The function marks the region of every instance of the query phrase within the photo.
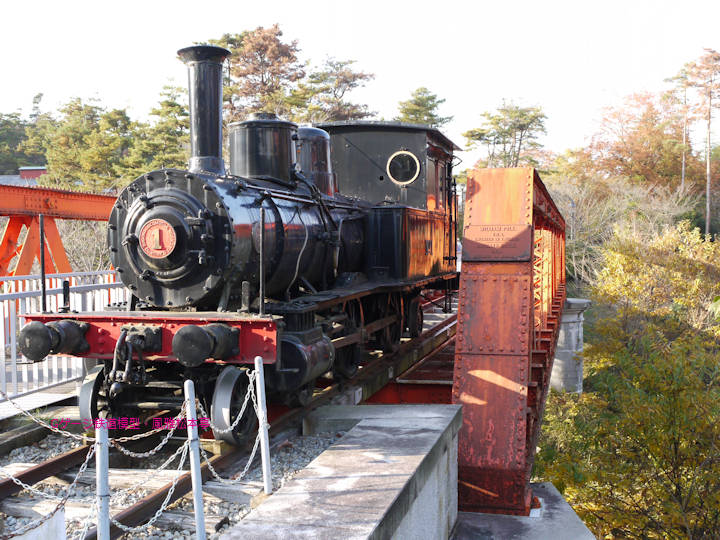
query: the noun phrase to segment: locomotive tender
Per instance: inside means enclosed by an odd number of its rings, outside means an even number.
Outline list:
[[[306,402],[318,377],[329,372],[338,378],[350,378],[357,371],[363,345],[391,350],[405,332],[417,337],[422,327],[421,290],[456,288],[455,251],[456,214],[452,165],[455,145],[434,128],[383,122],[345,122],[303,128],[264,112],[229,126],[229,170],[222,159],[222,64],[230,52],[215,46],[192,46],[177,52],[189,68],[191,152],[188,170],[162,169],[143,174],[120,193],[108,221],[108,248],[116,273],[131,293],[131,302],[100,313],[49,313],[30,315],[20,337],[22,353],[35,362],[51,354],[69,354],[100,361],[89,373],[78,397],[82,419],[127,416],[182,407],[182,380],[191,378],[218,431],[216,436],[234,444],[242,443],[255,425],[250,412],[227,433],[239,411],[248,381],[243,372],[259,354],[263,359],[269,396],[292,406]]]

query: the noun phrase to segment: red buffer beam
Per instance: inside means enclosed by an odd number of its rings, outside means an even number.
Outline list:
[[[546,397],[565,295],[564,251],[565,247],[565,223],[534,168],[474,170],[469,174],[466,208],[452,401],[463,405],[463,425],[459,441],[459,498],[460,510],[528,514],[532,497],[529,487],[530,475]]]

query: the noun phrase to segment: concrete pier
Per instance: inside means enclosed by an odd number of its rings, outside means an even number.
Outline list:
[[[583,382],[583,361],[579,355],[583,350],[583,324],[584,318],[583,313],[591,304],[591,300],[575,298],[568,298],[565,303],[562,315],[557,346],[551,375],[550,384],[553,389],[560,391],[581,393]]]
[[[252,511],[245,519],[222,536],[223,540],[256,539],[283,539],[448,538],[457,519],[457,434],[461,424],[461,407],[453,405],[367,405],[363,406],[330,406],[321,408],[310,415],[305,422],[306,434],[328,431],[347,430],[346,434],[283,487]]]

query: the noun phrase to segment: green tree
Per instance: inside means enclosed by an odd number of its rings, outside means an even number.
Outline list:
[[[43,94],[39,93],[33,97],[33,108],[28,121],[18,112],[6,114],[0,113],[0,174],[16,174],[20,166],[37,165],[46,165],[44,151],[38,152],[27,145],[27,127],[47,121],[47,117],[41,113],[39,107]]]
[[[488,167],[516,167],[522,164],[536,165],[536,161],[531,154],[542,146],[536,141],[540,135],[546,133],[545,126],[546,116],[540,107],[520,107],[512,103],[503,103],[495,113],[487,112],[481,114],[484,120],[482,126],[468,131],[462,134],[467,140],[468,147],[472,148],[481,145],[486,148],[486,157],[483,164]]]
[[[438,99],[438,96],[425,87],[420,87],[413,91],[409,100],[399,102],[399,115],[394,119],[403,122],[418,124],[423,124],[438,128],[451,121],[453,117],[441,117],[437,112],[438,107],[444,103],[446,99]]]
[[[152,121],[147,124],[137,124],[133,134],[133,141],[125,161],[123,176],[128,177],[135,177],[147,171],[162,168],[186,168],[189,156],[189,112],[184,98],[186,94],[184,89],[170,86],[166,86],[161,94],[161,99],[158,105],[151,112]]]
[[[127,168],[125,161],[127,153],[133,142],[133,131],[135,126],[128,116],[125,110],[116,109],[108,111],[96,104],[85,103],[79,98],[75,98],[60,109],[60,117],[57,121],[48,117],[28,127],[28,139],[24,147],[30,151],[44,152],[48,167],[48,174],[41,177],[40,183],[56,187],[78,189],[96,192],[120,186],[127,182],[130,178],[123,178],[122,174]]]
[[[18,167],[26,164],[23,155],[19,149],[20,145],[26,137],[25,133],[26,123],[18,112],[6,114],[0,113],[0,174],[17,174]]]
[[[341,121],[365,118],[374,114],[365,104],[352,103],[346,99],[347,94],[357,88],[364,86],[366,82],[374,78],[373,74],[353,70],[352,66],[355,62],[351,60],[339,60],[329,57],[320,68],[310,73],[291,95],[292,107],[296,112],[293,118],[298,121],[318,122],[323,121]]]
[[[720,293],[720,246],[685,222],[652,238],[628,230],[619,232],[603,249],[604,263],[593,290],[594,308],[599,315],[591,332],[596,336],[584,354],[586,370],[585,393],[579,396],[553,394],[548,402],[536,473],[562,489],[571,504],[598,537],[667,538],[716,538],[720,524],[720,325],[709,306]]]

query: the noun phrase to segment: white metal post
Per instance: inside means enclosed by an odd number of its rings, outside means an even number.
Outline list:
[[[110,540],[110,522],[109,505],[110,499],[108,475],[109,461],[109,451],[108,430],[107,425],[104,419],[95,419],[97,426],[95,427],[96,441],[96,478],[97,508],[98,512],[97,519],[97,532],[99,540]]]
[[[196,539],[201,540],[206,539],[202,489],[202,483],[196,411],[194,385],[191,380],[186,380],[184,384],[184,388],[186,403],[186,412],[188,439],[189,439],[191,459],[191,474],[195,519],[196,535]]]
[[[272,493],[272,484],[271,469],[269,449],[269,442],[264,377],[263,358],[257,355],[254,359],[256,374],[256,392],[258,401],[259,417],[259,428],[262,466],[264,487],[264,493],[268,495]]]

